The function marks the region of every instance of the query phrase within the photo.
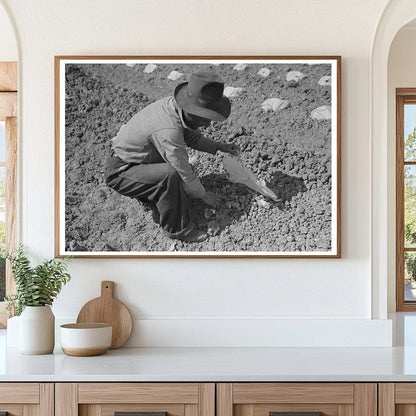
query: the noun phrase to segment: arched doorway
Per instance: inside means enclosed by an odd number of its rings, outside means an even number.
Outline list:
[[[389,311],[416,311],[416,250],[415,246],[416,236],[416,229],[414,220],[416,191],[414,179],[416,172],[414,141],[416,121],[416,55],[414,51],[414,45],[416,41],[416,21],[412,20],[398,31],[391,45],[388,61],[388,156],[388,184],[390,208],[389,212],[394,213],[393,199],[396,199],[396,228],[394,218],[389,214],[388,228],[389,254],[396,250],[396,264],[388,265],[389,286],[388,307]],[[396,276],[396,292],[393,288],[394,276]]]
[[[388,4],[380,20],[374,39],[371,58],[371,120],[372,156],[371,162],[372,180],[372,223],[371,250],[372,260],[371,264],[372,272],[372,316],[376,319],[385,319],[387,315],[387,301],[389,292],[394,291],[394,284],[391,279],[395,264],[395,230],[392,236],[392,222],[395,217],[395,203],[394,182],[392,183],[392,156],[389,152],[391,139],[388,132],[389,109],[388,100],[388,60],[390,48],[393,40],[400,28],[416,17],[416,3],[412,0],[399,0]]]

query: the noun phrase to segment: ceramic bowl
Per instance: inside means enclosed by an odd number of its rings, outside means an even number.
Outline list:
[[[65,354],[73,356],[90,356],[102,354],[106,352],[110,348],[112,339],[112,326],[105,323],[73,323],[69,324],[65,324],[60,326],[60,334],[61,348]]]

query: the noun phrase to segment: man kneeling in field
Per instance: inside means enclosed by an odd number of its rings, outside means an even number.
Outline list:
[[[214,192],[207,192],[192,168],[188,160],[187,146],[197,150],[213,154],[218,151],[238,155],[239,149],[237,145],[218,142],[201,134],[199,128],[206,127],[213,121],[224,121],[230,116],[231,104],[227,97],[223,95],[224,83],[219,76],[211,72],[201,72],[192,75],[188,82],[182,83],[176,87],[173,95],[154,102],[135,114],[120,130],[112,140],[112,156],[108,159],[105,173],[107,185],[121,194],[143,201],[154,203],[159,213],[160,225],[169,237],[188,242],[202,242],[208,237],[207,233],[198,229],[190,219],[189,197],[199,198],[212,207],[218,206],[219,198]]]

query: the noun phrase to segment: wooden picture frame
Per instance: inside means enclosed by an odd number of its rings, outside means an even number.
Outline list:
[[[113,56],[55,56],[55,137],[56,141],[55,230],[55,256],[60,257],[70,255],[78,257],[135,257],[310,258],[339,258],[341,254],[341,58],[337,56]],[[209,235],[203,242],[189,242],[170,238],[158,224],[158,213],[154,205],[121,194],[107,186],[105,179],[106,160],[112,155],[116,157],[111,141],[135,114],[152,103],[171,95],[178,85],[189,81],[191,75],[202,71],[218,74],[224,82],[224,94],[231,103],[231,114],[223,123],[214,122],[202,131],[204,135],[223,143],[235,144],[240,150],[239,161],[264,192],[265,186],[277,197],[272,199],[239,183],[231,182],[222,164],[224,153],[209,154],[188,148],[189,163],[207,191],[219,195],[219,206],[213,210],[199,199],[189,198],[191,217],[197,227]],[[172,99],[183,128],[189,127],[176,100]]]

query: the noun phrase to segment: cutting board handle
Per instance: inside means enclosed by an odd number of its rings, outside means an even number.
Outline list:
[[[102,281],[101,284],[101,297],[105,297],[108,298],[108,297],[112,298],[113,296],[114,286],[115,286],[114,282],[110,281]]]

